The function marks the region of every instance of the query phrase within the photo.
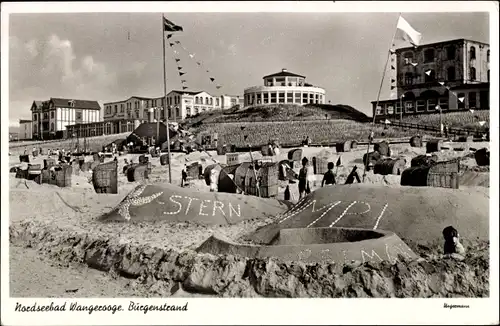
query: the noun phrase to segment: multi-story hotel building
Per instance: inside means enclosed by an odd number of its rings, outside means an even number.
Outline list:
[[[489,109],[489,92],[490,72],[489,68],[490,54],[489,44],[463,39],[457,39],[448,41],[423,45],[416,47],[401,48],[396,50],[396,99],[378,101],[378,108],[376,100],[372,102],[373,114],[384,118],[415,114],[436,113],[440,108],[442,112],[456,111],[472,109],[481,110]]]
[[[280,72],[263,77],[264,81],[264,85],[251,87],[244,90],[244,106],[254,105],[279,103],[288,104],[297,104],[301,105],[310,104],[325,104],[325,90],[319,87],[314,86],[305,82],[305,76],[300,75],[290,72],[285,68]]]
[[[166,114],[171,122],[179,121],[196,114],[207,111],[217,109],[227,109],[239,103],[239,97],[226,95],[219,96],[215,96],[203,91],[185,91],[173,90],[167,94],[167,105],[165,106],[165,97],[159,97],[148,98],[148,97],[133,96],[125,100],[113,102],[104,103],[104,121],[95,123],[72,125],[68,127],[68,133],[71,135],[75,134],[81,137],[128,132],[132,132],[141,122],[152,122],[157,120],[166,121]]]
[[[80,100],[56,98],[52,98],[47,101],[34,101],[31,108],[32,118],[33,138],[38,139],[52,139],[63,138],[66,130],[66,126],[77,123],[81,124],[95,122],[99,121],[101,108],[97,101]]]

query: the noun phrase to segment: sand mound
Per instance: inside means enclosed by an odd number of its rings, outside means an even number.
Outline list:
[[[258,230],[254,234],[250,235],[249,239],[258,243],[269,243],[278,230],[286,228],[334,227],[352,227],[357,228],[380,229],[394,232],[402,238],[417,241],[427,242],[436,240],[441,241],[443,228],[451,224],[459,230],[462,237],[472,239],[489,239],[489,198],[482,192],[467,189],[461,190],[424,187],[383,187],[365,184],[354,184],[328,187],[319,189],[304,198],[282,215],[278,217],[277,221]]]
[[[219,297],[282,297],[336,298],[359,297],[383,298],[394,297],[403,298],[418,297],[422,298],[441,297],[487,297],[489,293],[489,267],[487,255],[484,250],[478,255],[467,255],[464,260],[449,258],[432,257],[393,264],[389,261],[355,262],[348,264],[285,262],[273,258],[253,259],[229,255],[217,256],[190,251],[180,252],[170,249],[162,249],[145,244],[128,243],[111,234],[105,237],[100,237],[95,234],[71,231],[32,222],[21,224],[10,225],[10,241],[30,246],[53,259],[65,262],[78,262],[103,271],[112,271],[117,274],[137,279],[145,285],[153,285],[163,281],[167,287],[163,296],[168,296],[178,291],[181,284],[183,291],[215,295]]]
[[[167,184],[155,184],[153,185],[142,185],[133,190],[115,209],[101,217],[101,221],[158,221],[181,222],[195,222],[205,224],[232,224],[251,219],[274,216],[284,211],[287,206],[274,199],[263,199],[257,197],[223,193],[199,192]]]
[[[466,171],[460,175],[460,184],[461,186],[472,187],[485,187],[490,188],[489,173],[482,172]]]
[[[215,254],[236,255],[251,258],[277,258],[284,261],[300,261],[308,263],[334,263],[340,265],[354,261],[374,261],[379,262],[385,260],[395,263],[401,257],[405,259],[415,259],[419,257],[397,236],[392,232],[376,230],[345,228],[303,228],[299,229],[282,229],[276,234],[271,243],[264,245],[240,244],[234,242],[227,238],[214,235],[204,242],[197,250],[198,252]]]

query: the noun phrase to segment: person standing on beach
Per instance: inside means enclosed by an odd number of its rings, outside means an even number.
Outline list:
[[[324,175],[321,186],[322,188],[325,184],[328,185],[334,185],[336,184],[335,175],[333,171],[334,165],[334,163],[333,162],[329,162],[327,166],[328,170]]]
[[[309,162],[308,160],[305,156],[302,160],[302,166],[304,166],[300,169],[299,176],[299,181],[298,185],[299,191],[299,199],[301,199],[304,195],[304,193],[307,194],[311,193],[310,189],[308,177],[308,172]]]

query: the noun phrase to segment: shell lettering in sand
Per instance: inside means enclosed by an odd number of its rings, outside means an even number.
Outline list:
[[[138,197],[143,193],[146,188],[145,184],[144,186],[139,187],[138,189],[134,191],[122,202],[118,208],[118,212],[125,220],[129,221],[131,218],[129,210],[130,206],[142,206],[151,203],[155,199],[159,197],[164,192],[160,192],[146,197]]]

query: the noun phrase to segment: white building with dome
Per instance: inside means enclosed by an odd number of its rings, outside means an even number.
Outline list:
[[[296,104],[300,105],[311,104],[325,104],[325,89],[309,84],[305,82],[305,76],[300,75],[290,72],[285,68],[280,72],[263,77],[264,81],[264,85],[250,87],[244,90],[244,106],[264,104]]]

